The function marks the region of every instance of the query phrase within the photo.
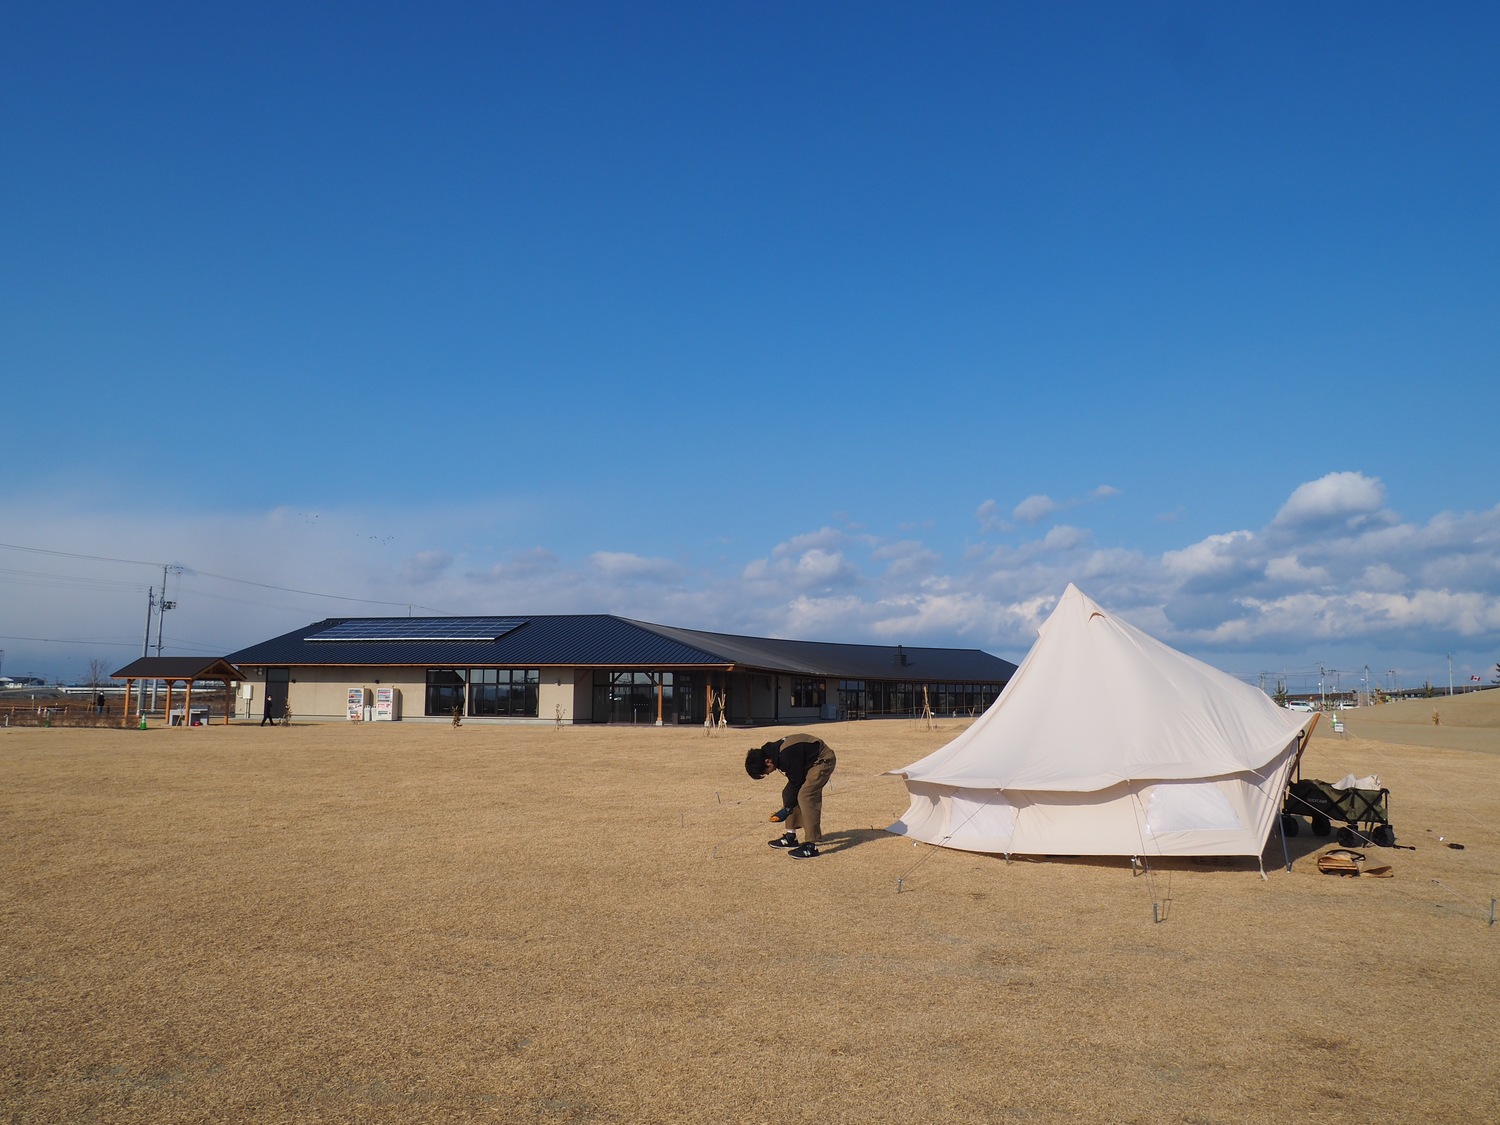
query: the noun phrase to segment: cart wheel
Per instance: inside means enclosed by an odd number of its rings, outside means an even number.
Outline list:
[[[1331,831],[1331,822],[1327,817],[1320,814],[1316,814],[1311,817],[1311,828],[1314,835],[1321,837],[1325,837],[1329,835]]]
[[[1390,847],[1394,845],[1395,835],[1393,827],[1387,824],[1376,826],[1371,836],[1372,841],[1379,847]]]
[[[1352,848],[1358,846],[1361,842],[1361,836],[1351,827],[1343,827],[1338,830],[1337,839],[1340,846],[1348,848]]]
[[[1281,828],[1284,836],[1289,838],[1298,836],[1300,828],[1299,822],[1296,817],[1290,814],[1283,813],[1281,816]]]

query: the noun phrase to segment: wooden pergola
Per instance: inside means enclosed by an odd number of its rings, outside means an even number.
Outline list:
[[[245,680],[245,674],[223,658],[181,657],[142,657],[112,674],[113,679],[125,679],[127,683],[125,713],[125,724],[130,725],[131,700],[136,682],[146,680],[163,680],[166,684],[165,715],[171,724],[173,690],[176,683],[184,683],[183,726],[190,726],[192,719],[191,701],[194,683],[201,680],[224,683],[226,693],[224,724],[228,726],[231,709],[229,685]],[[139,705],[135,714],[140,715]]]

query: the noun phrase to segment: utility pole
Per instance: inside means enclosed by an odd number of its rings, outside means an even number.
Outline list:
[[[1448,672],[1448,695],[1451,697],[1453,693],[1452,658],[1451,652],[1447,654]]]
[[[148,589],[148,603],[143,643],[142,659],[149,657],[150,639],[150,630],[155,602],[154,587]],[[138,680],[137,707],[138,714],[144,714],[145,696],[145,679]]]
[[[174,609],[177,603],[166,598],[167,581],[169,572],[181,569],[168,565],[163,565],[163,593],[158,603],[156,653],[157,658],[162,657],[164,616],[166,611]],[[151,703],[154,712],[157,702],[158,680],[152,678]]]

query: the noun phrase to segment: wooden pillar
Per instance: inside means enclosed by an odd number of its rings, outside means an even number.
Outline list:
[[[655,726],[663,726],[664,673],[658,672],[656,676],[657,699],[656,718]]]
[[[184,725],[190,727],[191,725],[191,708],[193,681],[194,680],[190,679],[185,682],[184,695]]]
[[[129,726],[131,703],[134,692],[135,678],[127,678],[127,690],[125,699],[123,721],[125,726]]]

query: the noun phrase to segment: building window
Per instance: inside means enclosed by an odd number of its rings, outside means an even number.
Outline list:
[[[923,684],[886,681],[842,680],[838,682],[838,703],[849,718],[920,714],[923,704]],[[987,709],[999,696],[1004,685],[989,683],[958,684],[935,683],[925,685],[928,704],[934,714],[960,717],[975,716]]]
[[[663,721],[670,721],[676,712],[674,697],[674,674],[670,672],[626,671],[599,671],[593,674],[593,714],[595,722],[626,723],[655,723],[658,716],[658,693],[660,693],[660,711]]]
[[[975,716],[987,709],[1000,696],[1001,684],[944,684],[929,685],[930,704],[934,714],[960,717]]]
[[[463,708],[465,692],[464,670],[456,669],[428,669],[426,676],[426,699],[425,714],[431,716],[437,715],[448,716]]]
[[[476,717],[538,717],[539,669],[476,668],[469,671],[468,715]]]
[[[823,708],[826,696],[826,680],[793,676],[791,683],[791,706],[798,708]]]

